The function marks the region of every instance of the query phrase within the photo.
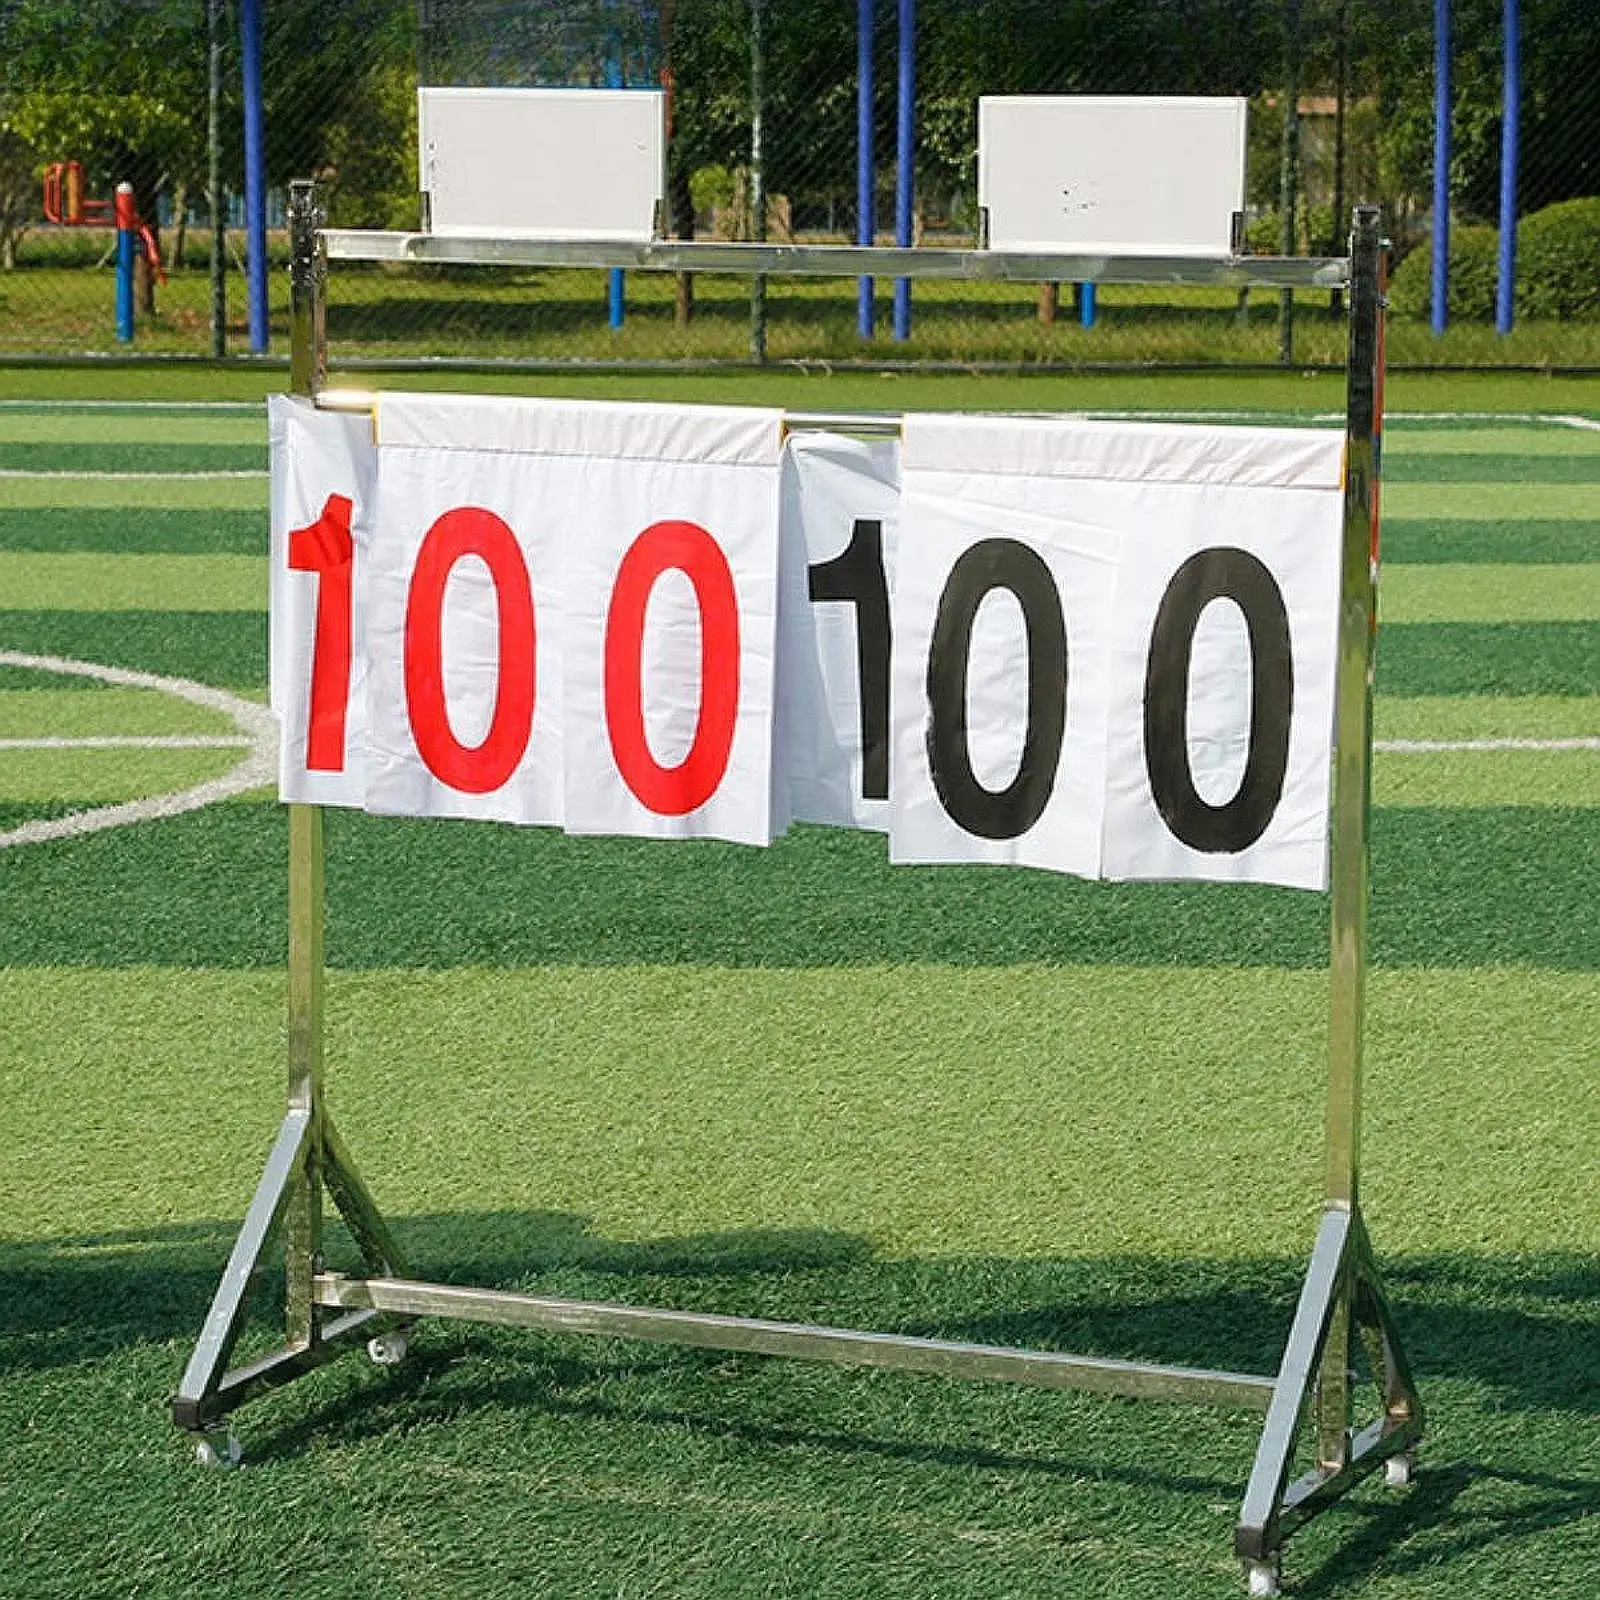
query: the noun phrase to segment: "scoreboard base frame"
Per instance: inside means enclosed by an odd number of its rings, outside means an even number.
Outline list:
[[[324,956],[323,812],[313,805],[289,805],[288,1108],[172,1406],[175,1423],[192,1434],[200,1460],[225,1465],[240,1459],[230,1420],[239,1405],[365,1343],[371,1358],[387,1365],[404,1354],[407,1329],[419,1317],[445,1318],[1249,1410],[1265,1418],[1233,1539],[1252,1596],[1277,1593],[1284,1541],[1360,1481],[1381,1472],[1392,1487],[1409,1483],[1424,1410],[1381,1284],[1358,1196],[1370,847],[1371,701],[1376,620],[1378,456],[1382,403],[1385,246],[1376,207],[1355,209],[1349,258],[1130,259],[838,246],[621,245],[610,241],[450,240],[430,236],[331,232],[315,185],[291,184],[292,390],[316,400],[325,386],[328,259],[470,261],[834,275],[928,276],[1347,288],[1349,304],[1345,470],[1331,831],[1330,1016],[1324,1147],[1324,1205],[1281,1363],[1272,1376],[1200,1369],[803,1324],[587,1301],[417,1281],[323,1106]],[[286,1267],[284,1345],[239,1367],[229,1366],[252,1278],[279,1242]],[[360,1277],[323,1270],[321,1221],[329,1201],[348,1227],[366,1268]],[[1357,1404],[1358,1360],[1374,1392],[1364,1411]],[[1303,1434],[1312,1464],[1293,1474]]]

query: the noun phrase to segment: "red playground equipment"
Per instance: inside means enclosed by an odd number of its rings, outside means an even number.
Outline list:
[[[151,229],[138,216],[133,204],[131,186],[120,185],[113,200],[85,197],[82,163],[72,160],[52,164],[45,169],[43,180],[43,208],[46,219],[53,224],[71,226],[113,226],[136,234],[153,273],[162,284],[168,282],[157,243]]]
[[[167,280],[154,233],[138,216],[131,183],[119,182],[112,200],[85,198],[82,165],[76,161],[57,162],[46,168],[43,180],[43,210],[49,222],[63,226],[115,226],[117,239],[116,336],[121,343],[131,342],[134,336],[134,263],[136,250],[141,248],[151,271],[163,285]]]

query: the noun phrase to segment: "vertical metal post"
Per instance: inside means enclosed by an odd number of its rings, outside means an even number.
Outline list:
[[[322,1098],[324,999],[324,848],[322,808],[298,803],[289,807],[288,960],[288,1095],[290,1109],[310,1113],[310,1130],[288,1191],[284,1216],[287,1338],[291,1346],[311,1346],[319,1335],[311,1280],[321,1264]],[[290,189],[291,273],[291,390],[313,398],[326,377],[326,262],[319,231],[326,219],[315,184],[295,182]]]
[[[1499,219],[1499,251],[1496,308],[1496,331],[1503,336],[1513,330],[1518,188],[1520,101],[1520,26],[1518,0],[1504,0],[1504,82]]]
[[[611,268],[608,277],[608,324],[613,331],[622,328],[625,320],[625,274],[622,268]],[[622,88],[627,87],[621,40],[613,33],[608,39],[605,76],[607,88]]]
[[[1383,349],[1383,249],[1377,208],[1358,208],[1351,243],[1349,363],[1332,797],[1329,1069],[1325,1129],[1325,1204],[1353,1213],[1358,1207],[1361,1097],[1370,861],[1370,789],[1372,697],[1375,660]],[[1317,1383],[1317,1451],[1320,1464],[1337,1469],[1348,1459],[1350,1297],[1347,1277],[1338,1291]]]
[[[207,198],[211,243],[210,272],[210,310],[211,354],[219,358],[225,355],[227,346],[226,303],[226,242],[221,171],[221,106],[223,67],[223,0],[207,0],[208,71]]]
[[[870,248],[875,241],[875,171],[874,64],[875,0],[857,0],[857,62],[858,74],[857,119],[857,220],[856,243]],[[858,335],[869,340],[875,332],[874,278],[862,275],[858,280]]]
[[[896,244],[902,247],[912,246],[914,229],[915,25],[915,0],[899,0],[898,27],[898,65],[896,187]],[[893,307],[893,338],[902,342],[910,338],[911,318],[911,280],[901,277],[895,281]]]
[[[268,287],[266,237],[265,153],[262,84],[262,0],[242,0],[240,11],[242,89],[243,93],[246,253],[249,294],[249,336],[252,353],[267,353],[269,342]]]
[[[1435,337],[1443,336],[1448,323],[1450,168],[1452,157],[1452,57],[1450,0],[1434,0],[1435,88],[1432,255],[1431,260],[1431,328]]]
[[[1280,239],[1281,253],[1286,256],[1295,255],[1297,241],[1296,218],[1299,182],[1299,95],[1301,64],[1300,0],[1285,0],[1285,65],[1284,118],[1280,156],[1280,180],[1279,191],[1281,230]],[[1282,288],[1279,295],[1279,360],[1284,365],[1292,364],[1295,302],[1293,288]]]
[[[751,138],[749,195],[752,239],[760,243],[766,239],[766,200],[763,140],[763,123],[765,84],[764,0],[750,0],[751,34],[750,88],[751,106]],[[759,364],[766,360],[767,325],[765,277],[758,275],[751,282],[750,352],[752,361]]]

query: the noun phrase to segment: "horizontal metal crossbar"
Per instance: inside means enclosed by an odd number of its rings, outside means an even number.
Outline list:
[[[395,1325],[396,1319],[372,1310],[364,1310],[330,1321],[314,1344],[278,1350],[225,1373],[215,1388],[198,1397],[179,1396],[172,1405],[176,1425],[195,1432],[230,1414],[239,1406],[260,1393],[285,1384],[325,1364],[344,1352],[357,1339],[385,1332]]]
[[[1350,260],[1342,257],[1241,257],[1219,258],[1090,255],[1049,252],[938,248],[660,240],[644,242],[439,235],[412,232],[324,229],[319,234],[329,260],[372,262],[719,272],[755,276],[872,276],[978,281],[1174,284],[1279,288],[1338,288],[1350,283]]]
[[[809,1359],[1144,1398],[1206,1403],[1265,1412],[1271,1400],[1275,1380],[1260,1376],[1076,1356],[1066,1354],[709,1314],[636,1307],[388,1278],[357,1278],[325,1273],[313,1279],[313,1296],[320,1305],[348,1309],[373,1309],[406,1316],[429,1315],[570,1333],[642,1340],[774,1356]]]

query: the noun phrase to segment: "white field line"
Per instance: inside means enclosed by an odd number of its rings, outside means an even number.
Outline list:
[[[248,736],[204,735],[111,736],[0,738],[0,751],[25,750],[49,750],[53,751],[131,749],[166,750],[252,748],[252,741]]]
[[[239,731],[246,755],[226,773],[190,788],[99,807],[50,819],[39,819],[0,833],[0,848],[79,836],[135,823],[179,815],[272,783],[276,775],[278,734],[276,719],[268,707],[199,682],[59,657],[0,650],[0,665],[60,675],[88,677],[117,686],[152,689],[229,716]]]
[[[1397,754],[1421,754],[1463,752],[1527,751],[1579,751],[1600,750],[1600,737],[1563,737],[1542,739],[1507,737],[1457,740],[1396,740],[1374,741],[1374,752]]]
[[[142,481],[264,479],[269,475],[265,469],[236,469],[161,471],[101,471],[0,469],[0,480]]]
[[[216,411],[220,412],[265,411],[263,402],[196,401],[169,400],[161,401],[137,401],[22,399],[2,399],[0,403],[0,410],[43,411],[59,410],[68,412],[93,410],[130,411]]]
[[[1321,423],[1339,423],[1345,420],[1345,412],[1306,413],[1236,409],[1174,409],[1098,409],[1062,412],[1028,413],[1034,415],[1121,420],[1257,421],[1269,425],[1276,419],[1289,418],[1297,421]],[[1600,431],[1600,421],[1576,415],[1525,412],[1449,411],[1385,411],[1383,422],[1474,422],[1541,425]]]

